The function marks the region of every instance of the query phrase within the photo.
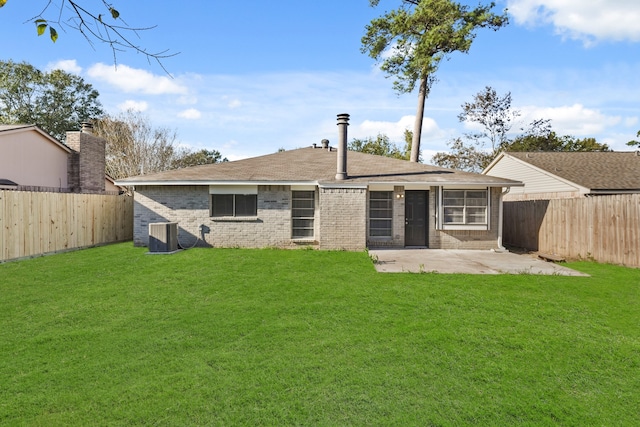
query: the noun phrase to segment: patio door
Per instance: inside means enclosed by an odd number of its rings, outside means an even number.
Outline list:
[[[428,246],[428,191],[419,190],[421,191],[405,191],[405,246],[419,246],[424,247]]]

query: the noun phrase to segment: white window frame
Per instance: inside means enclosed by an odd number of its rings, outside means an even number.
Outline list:
[[[370,239],[387,240],[393,238],[393,215],[394,195],[394,191],[376,190],[369,190],[369,209],[368,234]],[[371,231],[373,230],[372,223],[374,221],[389,221],[388,235],[372,235]],[[372,200],[389,201],[390,205],[388,209],[376,208],[372,208],[371,204]],[[373,217],[372,212],[373,210],[380,211],[389,211],[389,217]],[[373,199],[372,196],[375,193],[387,193],[388,198],[380,199]],[[376,228],[380,230],[386,230],[381,228]]]
[[[291,239],[298,241],[311,241],[315,239],[315,224],[316,202],[316,193],[315,188],[311,189],[292,189],[291,194]],[[295,200],[312,201],[312,208],[294,208]],[[311,225],[310,227],[295,227],[295,220],[310,221]],[[305,215],[301,216],[296,216],[295,213],[296,209],[304,210],[308,210],[312,209],[312,216]],[[296,230],[310,230],[312,235],[296,235]],[[312,198],[306,197],[304,198],[295,196],[301,193],[310,193]]]
[[[462,187],[439,187],[438,198],[438,219],[437,221],[438,229],[445,230],[489,230],[491,222],[491,187],[476,188]],[[445,191],[462,191],[464,200],[463,204],[456,207],[462,207],[462,222],[445,222],[445,210],[448,206],[445,205]],[[467,193],[481,191],[486,192],[486,202],[485,206],[469,206],[467,203]],[[468,214],[468,209],[473,208],[478,208],[480,207],[485,208],[485,221],[482,223],[471,223],[467,222]]]

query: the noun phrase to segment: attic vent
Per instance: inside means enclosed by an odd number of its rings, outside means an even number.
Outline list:
[[[177,223],[149,223],[149,253],[172,253],[178,251],[177,232]]]
[[[321,147],[324,149],[328,149],[329,147],[329,140],[327,139],[322,139],[321,142]]]

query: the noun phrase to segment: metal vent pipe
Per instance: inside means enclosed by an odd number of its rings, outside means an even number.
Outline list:
[[[335,176],[335,180],[344,180],[348,178],[347,169],[347,127],[349,124],[349,114],[344,113],[342,114],[338,114],[337,119],[338,131],[339,135],[337,151],[337,172]]]

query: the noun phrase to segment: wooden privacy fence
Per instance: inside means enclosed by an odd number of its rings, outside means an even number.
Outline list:
[[[617,264],[635,267],[640,267],[640,194],[601,196],[583,198],[504,202],[503,240],[505,244],[573,259],[592,259],[598,262]]]
[[[133,233],[133,198],[125,195],[110,195],[42,192],[8,191],[0,191],[0,262],[8,260],[108,243],[131,240]]]

